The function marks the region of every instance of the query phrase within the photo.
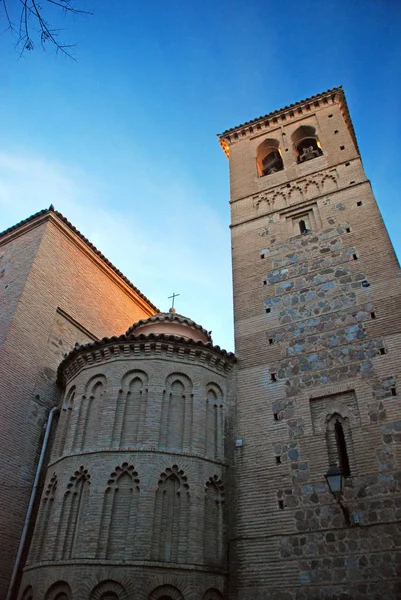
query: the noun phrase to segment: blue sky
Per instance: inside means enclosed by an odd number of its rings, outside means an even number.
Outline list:
[[[78,44],[74,50],[78,62],[39,48],[18,57],[11,34],[0,35],[0,231],[52,203],[70,220],[163,311],[169,307],[168,295],[178,291],[177,309],[213,331],[214,342],[232,351],[233,347],[229,223],[228,162],[218,144],[216,133],[340,84],[344,86],[366,170],[398,254],[401,250],[400,219],[401,160],[400,155],[401,125],[401,3],[397,0],[211,1],[172,0],[143,3],[126,0],[77,0],[76,4],[95,12],[91,17],[54,16],[53,24],[63,29],[62,40]]]

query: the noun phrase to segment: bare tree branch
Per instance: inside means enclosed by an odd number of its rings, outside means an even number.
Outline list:
[[[65,14],[92,15],[90,11],[79,9],[76,6],[77,0],[43,0],[39,3],[40,0],[12,0],[11,3],[7,0],[0,0],[0,23],[1,25],[2,12],[6,25],[5,31],[9,31],[16,37],[17,41],[15,46],[21,55],[26,51],[34,50],[36,41],[40,41],[42,48],[45,48],[45,44],[49,44],[55,48],[56,52],[60,52],[72,59],[76,60],[69,50],[75,46],[62,43],[59,39],[60,30],[51,28],[48,19],[48,14],[50,9],[63,11]]]

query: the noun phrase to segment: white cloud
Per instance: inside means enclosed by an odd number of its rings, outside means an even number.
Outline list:
[[[169,307],[167,297],[173,292],[182,294],[176,301],[178,311],[192,318],[213,331],[214,342],[230,350],[234,349],[232,338],[230,245],[228,228],[218,213],[205,203],[200,190],[195,189],[188,183],[182,184],[166,173],[158,173],[158,181],[152,180],[141,165],[129,180],[120,182],[116,190],[108,182],[95,181],[75,166],[63,165],[45,158],[18,153],[0,153],[0,231],[52,203],[89,239],[144,293],[163,311]],[[134,197],[132,181],[139,192]]]

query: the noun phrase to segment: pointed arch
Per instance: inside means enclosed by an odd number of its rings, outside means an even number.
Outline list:
[[[344,418],[338,413],[334,413],[327,417],[326,424],[326,438],[329,466],[336,465],[340,467],[342,472],[345,477],[351,476],[351,467],[353,460],[353,452],[351,432],[348,418]]]
[[[53,555],[53,548],[55,539],[50,537],[53,533],[53,529],[55,525],[55,500],[57,489],[57,477],[54,472],[43,494],[35,529],[34,542],[30,562],[37,562],[46,559],[51,559]]]
[[[300,186],[295,186],[290,190],[289,197],[290,204],[293,204],[304,201],[304,195],[302,190]]]
[[[188,376],[182,373],[177,372],[169,375],[166,379],[162,402],[162,423],[159,440],[160,446],[164,448],[177,451],[185,448],[190,449],[192,434],[193,410],[193,386],[192,382]]]
[[[207,590],[203,596],[202,600],[223,600],[223,595],[219,590],[215,588],[210,588],[212,589]]]
[[[281,192],[276,192],[273,196],[272,201],[272,205],[273,203],[276,210],[285,207],[287,204],[287,200],[285,195]]]
[[[106,580],[97,584],[90,594],[90,600],[127,600],[127,594],[126,590],[121,583],[110,579],[111,580]]]
[[[211,382],[206,385],[206,409],[205,432],[205,448],[206,456],[213,458],[222,458],[224,455],[224,419],[223,392],[218,384]]]
[[[185,474],[176,464],[161,474],[155,498],[152,546],[152,559],[169,562],[180,562],[180,557],[185,556],[187,551],[189,531],[189,488]]]
[[[61,411],[57,432],[57,437],[55,447],[55,455],[59,457],[63,455],[65,449],[67,437],[70,429],[70,424],[74,403],[76,391],[75,385],[73,385],[68,391],[65,396]]]
[[[72,594],[71,589],[68,583],[64,581],[58,581],[50,586],[45,595],[44,600],[72,600]]]
[[[69,558],[85,558],[85,552],[87,548],[87,523],[89,515],[89,502],[90,476],[87,469],[81,466],[70,479],[63,500],[59,522],[56,545],[57,556],[62,559]]]
[[[85,450],[96,446],[97,436],[99,429],[98,425],[101,421],[104,396],[106,391],[107,381],[106,376],[99,374],[92,377],[87,383],[85,387],[85,392],[81,402],[80,421],[79,426],[82,427],[81,449]]]
[[[31,585],[28,585],[24,590],[21,597],[21,600],[34,600],[34,596],[33,589]]]
[[[306,184],[305,189],[305,198],[307,199],[311,199],[316,197],[319,196],[320,192],[319,186],[317,182],[311,181]]]
[[[129,447],[141,442],[143,439],[143,434],[146,418],[148,392],[147,388],[148,380],[148,375],[143,371],[137,369],[126,374],[122,379],[115,417],[115,425],[113,431],[113,445],[119,440],[119,447]]]
[[[224,503],[224,486],[218,476],[215,475],[206,482],[204,501],[204,560],[205,564],[214,565],[221,565],[224,559],[224,521],[223,517]]]
[[[338,189],[338,184],[335,177],[331,175],[326,175],[322,180],[321,184],[321,188],[323,193],[329,193]]]
[[[120,560],[132,558],[132,553],[137,527],[137,520],[139,496],[140,491],[138,474],[134,466],[124,462],[121,466],[117,466],[115,470],[110,476],[104,498],[98,544],[97,556],[101,558]]]
[[[178,588],[174,586],[166,584],[159,586],[152,591],[148,596],[148,600],[160,600],[164,599],[175,600],[184,600],[184,596]]]

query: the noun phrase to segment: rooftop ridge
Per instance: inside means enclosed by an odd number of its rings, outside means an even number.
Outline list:
[[[319,98],[323,97],[330,94],[340,93],[345,101],[344,92],[342,86],[338,86],[325,91],[320,93],[275,110],[265,115],[256,118],[233,127],[228,129],[221,133],[216,136],[220,138],[237,130],[248,126],[258,122],[258,121],[271,118],[278,115],[284,111],[291,110],[303,104],[308,102],[315,101]]]
[[[84,242],[106,265],[110,268],[141,298],[153,309],[158,313],[159,309],[115,266],[109,260],[105,255],[95,247],[95,245],[86,238],[63,214],[55,209],[52,204],[48,209],[43,209],[35,213],[29,217],[6,229],[0,233],[0,240],[7,235],[29,223],[30,223],[43,216],[53,214]]]
[[[211,333],[191,319],[178,313],[162,312],[154,315],[148,318],[140,320],[136,322],[127,330],[126,335],[130,335],[136,328],[147,323],[155,322],[157,321],[161,322],[166,321],[173,321],[175,320],[181,323],[185,323],[191,327],[200,331],[205,335],[210,342],[212,342]]]

